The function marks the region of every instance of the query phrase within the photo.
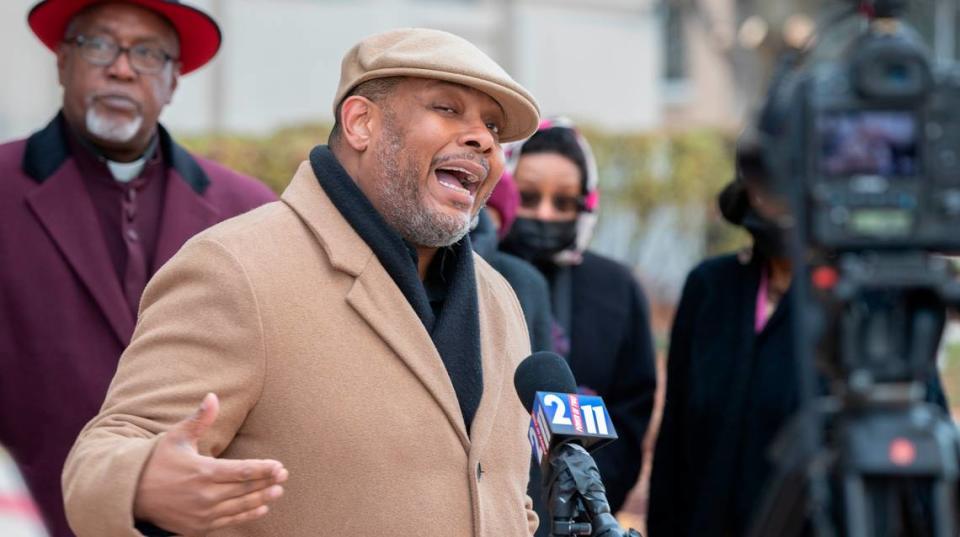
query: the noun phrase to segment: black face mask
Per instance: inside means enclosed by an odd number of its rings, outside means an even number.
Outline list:
[[[786,231],[773,221],[762,216],[749,207],[743,218],[741,224],[753,238],[755,252],[767,259],[784,257],[788,255],[785,235]]]
[[[576,232],[577,220],[550,222],[527,218],[517,218],[501,245],[505,251],[531,262],[539,262],[548,261],[555,254],[573,245],[576,239]]]

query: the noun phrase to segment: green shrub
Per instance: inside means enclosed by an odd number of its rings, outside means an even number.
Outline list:
[[[745,234],[722,221],[716,209],[716,194],[733,176],[733,141],[731,136],[717,130],[697,130],[682,132],[657,132],[634,134],[615,134],[592,128],[584,128],[584,135],[591,141],[600,169],[602,199],[607,203],[625,204],[636,212],[641,223],[657,207],[665,204],[705,211],[707,215],[706,222],[707,254],[728,251],[746,243]],[[327,141],[329,125],[310,124],[281,129],[267,136],[220,135],[216,136],[187,136],[179,138],[187,148],[261,180],[279,193],[285,188],[300,162],[306,159],[311,148]]]
[[[190,150],[215,160],[233,169],[260,179],[276,192],[281,193],[286,187],[300,163],[308,158],[309,151],[316,145],[326,143],[330,128],[325,125],[304,125],[281,129],[267,136],[262,137],[237,135],[197,136],[178,137],[179,141]]]
[[[733,164],[734,138],[720,131],[703,129],[677,132],[655,132],[623,135],[608,133],[595,129],[583,129],[592,146],[599,166],[601,192],[604,200],[627,205],[637,213],[639,222],[644,222],[656,208],[667,205],[702,211],[706,214],[706,254],[712,254],[733,250],[747,243],[745,233],[721,219],[716,203],[717,193],[734,177]]]

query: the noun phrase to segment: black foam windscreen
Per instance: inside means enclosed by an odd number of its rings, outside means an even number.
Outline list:
[[[514,382],[518,397],[528,412],[531,412],[537,391],[565,393],[576,393],[576,381],[566,361],[554,352],[541,351],[532,354],[521,362],[515,371]]]

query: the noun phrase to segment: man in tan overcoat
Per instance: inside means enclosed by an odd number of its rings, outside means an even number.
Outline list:
[[[500,143],[531,135],[540,119],[536,101],[492,60],[464,39],[436,30],[407,29],[367,37],[347,53],[335,102],[336,124],[328,146],[317,146],[297,171],[282,200],[218,225],[190,240],[150,282],[145,292],[133,341],[122,358],[101,411],[82,431],[67,461],[63,482],[68,521],[79,537],[167,534],[237,536],[391,535],[505,537],[530,535],[537,523],[525,494],[530,455],[525,433],[528,420],[511,384],[515,367],[530,351],[522,312],[509,285],[471,250],[467,231],[500,176],[504,163]]]

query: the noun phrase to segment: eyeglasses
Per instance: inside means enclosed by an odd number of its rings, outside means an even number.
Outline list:
[[[159,73],[169,61],[177,59],[156,45],[140,44],[129,47],[121,47],[114,39],[104,36],[98,36],[90,37],[79,35],[64,41],[75,45],[79,48],[81,56],[91,64],[99,66],[110,66],[117,60],[121,53],[126,53],[131,66],[137,73],[150,75]]]
[[[562,213],[574,213],[584,208],[584,201],[582,196],[558,195],[550,196],[551,203],[556,211]],[[544,196],[540,191],[520,191],[520,203],[522,207],[529,209],[536,209],[540,204]]]

